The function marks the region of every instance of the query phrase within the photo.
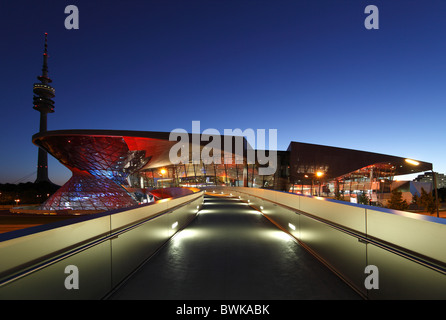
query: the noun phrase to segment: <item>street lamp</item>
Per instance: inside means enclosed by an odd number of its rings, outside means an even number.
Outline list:
[[[324,174],[325,173],[321,171],[317,171],[316,173],[316,177],[321,178]],[[321,196],[321,183],[319,179],[318,184],[319,182],[319,187],[318,196]]]
[[[433,181],[435,193],[435,202],[437,217],[439,217],[439,204],[438,193],[436,177],[436,173],[435,173],[432,168],[431,171],[433,175]]]
[[[161,179],[161,188],[165,187],[164,186],[163,181],[163,177],[165,173],[166,175],[167,170],[166,172],[166,169],[162,168],[160,171]]]

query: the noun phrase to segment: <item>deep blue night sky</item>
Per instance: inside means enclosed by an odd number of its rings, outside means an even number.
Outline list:
[[[201,121],[201,129],[214,128],[223,133],[223,129],[278,129],[278,149],[285,150],[290,141],[304,142],[356,149],[412,158],[433,163],[435,171],[446,172],[445,124],[446,81],[446,1],[374,0],[263,0],[63,1],[59,0],[27,1],[1,1],[0,20],[2,30],[1,129],[0,183],[35,181],[38,148],[31,143],[31,136],[39,130],[39,115],[32,107],[32,85],[41,73],[44,33],[48,31],[49,49],[49,74],[56,90],[55,113],[48,115],[48,129],[113,129],[155,131],[170,131],[178,127],[191,131],[192,120]],[[72,174],[50,155],[49,172],[52,182],[63,184]],[[367,30],[364,25],[366,5],[376,5],[379,10],[379,30]],[[72,4],[79,8],[79,30],[66,30],[64,8]]]

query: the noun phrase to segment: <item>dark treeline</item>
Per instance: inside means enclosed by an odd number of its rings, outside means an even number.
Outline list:
[[[10,184],[12,183],[0,184],[0,205],[11,205],[34,204],[43,203],[51,195],[60,188],[60,186],[47,182],[42,182],[38,183],[26,182],[28,183]]]

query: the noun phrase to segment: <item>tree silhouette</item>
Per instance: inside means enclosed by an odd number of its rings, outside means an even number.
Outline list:
[[[392,209],[401,210],[407,210],[409,206],[409,205],[406,200],[405,201],[402,197],[402,192],[395,189],[391,193],[391,197],[387,204],[388,208]]]
[[[417,204],[421,207],[423,207],[429,214],[433,214],[434,213],[436,209],[434,195],[433,197],[432,193],[428,193],[423,189],[425,188],[421,188],[421,194],[418,198]]]

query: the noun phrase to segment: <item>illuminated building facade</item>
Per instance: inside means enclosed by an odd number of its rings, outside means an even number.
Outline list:
[[[259,163],[249,163],[246,156],[249,145],[243,140],[243,162],[236,163],[235,149],[227,150],[221,145],[221,161],[211,163],[203,161],[196,162],[172,163],[168,154],[177,141],[169,141],[169,132],[149,132],[102,130],[61,130],[42,132],[33,136],[33,143],[47,151],[73,172],[70,180],[45,202],[41,209],[46,210],[106,210],[132,206],[148,201],[151,191],[169,187],[202,187],[218,185],[267,188],[311,195],[335,196],[341,194],[347,197],[359,192],[366,192],[372,197],[389,192],[389,186],[394,176],[431,170],[432,164],[419,161],[410,163],[406,158],[355,150],[295,142],[291,142],[287,150],[277,152],[277,168],[274,174],[266,175],[259,175]],[[200,139],[200,150],[206,147],[208,139]],[[190,146],[189,151],[194,149]]]
[[[354,203],[358,194],[366,194],[371,202],[382,202],[390,195],[393,178],[396,176],[432,170],[432,163],[417,161],[401,157],[363,151],[334,147],[292,142],[287,150],[290,154],[290,177],[291,187],[289,191],[309,195],[329,196],[347,200],[351,198]]]

